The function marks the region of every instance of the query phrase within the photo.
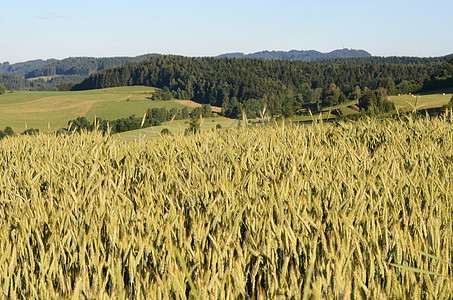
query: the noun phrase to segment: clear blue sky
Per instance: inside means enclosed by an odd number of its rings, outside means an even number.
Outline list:
[[[3,2],[0,14],[0,61],[16,62],[39,58],[63,58],[71,56],[134,56],[147,53],[176,54],[190,56],[212,56],[228,52],[254,52],[262,50],[318,50],[324,52],[342,48],[364,49],[377,56],[442,56],[453,52],[452,16],[453,0],[410,1],[402,0],[382,0],[378,1],[288,0],[271,1],[265,0],[220,1],[194,0],[190,1],[136,0],[79,0],[75,1],[61,0],[12,0]]]

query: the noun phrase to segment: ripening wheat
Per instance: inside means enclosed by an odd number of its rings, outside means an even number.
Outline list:
[[[212,299],[237,298],[307,298],[320,299],[450,298],[453,293],[451,266],[410,250],[409,246],[453,262],[452,244],[453,174],[453,124],[441,119],[409,121],[378,121],[370,119],[356,122],[304,127],[292,126],[242,129],[202,133],[191,136],[167,136],[148,142],[130,143],[96,133],[86,133],[63,136],[46,135],[14,137],[0,141],[0,294],[2,298],[127,298],[148,299],[189,298]],[[440,274],[428,275],[397,268],[389,263],[414,267]]]

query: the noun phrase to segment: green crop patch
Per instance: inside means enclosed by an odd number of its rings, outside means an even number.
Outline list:
[[[108,120],[128,117],[134,114],[138,116],[143,115],[148,108],[159,108],[163,107],[170,109],[174,107],[180,109],[186,106],[173,101],[156,101],[150,100],[157,89],[150,87],[121,87],[105,89],[73,92],[20,92],[6,93],[0,97],[0,129],[10,125],[16,133],[22,131],[28,128],[37,128],[44,132],[53,132],[68,125],[68,121],[80,117],[85,117],[91,121],[96,117]],[[193,109],[189,107],[189,111]]]

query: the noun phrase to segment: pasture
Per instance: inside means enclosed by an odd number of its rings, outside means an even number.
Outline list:
[[[390,101],[394,102],[397,107],[404,111],[412,111],[416,106],[416,110],[421,110],[433,108],[437,107],[441,107],[449,102],[451,98],[453,93],[453,89],[444,89],[446,90],[427,93],[423,93],[419,94],[394,96],[389,97]]]
[[[138,116],[142,116],[148,108],[160,108],[164,107],[168,109],[175,107],[180,109],[186,106],[172,101],[155,101],[149,100],[157,89],[150,87],[119,87],[106,89],[71,92],[22,92],[16,91],[12,93],[6,93],[0,97],[0,128],[2,129],[7,126],[11,126],[15,132],[20,132],[28,128],[35,128],[40,129],[43,133],[53,132],[62,127],[67,126],[67,122],[80,116],[84,116],[90,121],[94,120],[95,116],[103,119],[110,120],[126,117],[135,114]],[[189,111],[194,108],[188,107]]]

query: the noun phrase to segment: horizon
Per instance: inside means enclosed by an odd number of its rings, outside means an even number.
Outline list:
[[[440,57],[453,53],[453,40],[449,38],[449,12],[453,10],[453,2],[444,0],[434,0],[427,5],[421,0],[410,1],[406,0],[395,1],[385,0],[375,3],[352,0],[345,0],[340,3],[332,0],[312,1],[283,0],[278,2],[267,0],[231,1],[227,3],[219,3],[202,0],[188,2],[177,0],[170,4],[161,0],[152,1],[132,0],[126,4],[118,0],[79,1],[66,3],[56,0],[48,0],[43,3],[29,0],[4,3],[5,14],[0,17],[0,27],[4,42],[0,50],[0,61],[14,63],[38,59],[63,59],[69,57],[112,57],[125,56],[132,57],[148,53],[153,53],[194,57],[209,57],[226,53],[241,52],[245,54],[266,51],[314,50],[324,53],[339,49],[362,49],[378,57],[400,56],[413,57]]]
[[[194,56],[185,55],[173,53],[155,53],[151,52],[134,55],[124,55],[102,56],[90,56],[92,55],[84,56],[71,56],[56,58],[58,57],[38,58],[34,58],[25,60],[17,61],[11,61],[7,60],[3,61],[0,61],[0,64],[9,63],[12,65],[15,64],[29,62],[27,61],[41,60],[45,61],[50,60],[62,60],[70,58],[77,58],[81,57],[98,58],[123,57],[136,57],[144,55],[152,54],[163,55],[170,55],[188,57],[215,57],[226,54],[238,53],[246,55],[262,52],[279,52],[302,51],[317,51],[324,54],[332,52],[338,50],[354,50],[365,51],[371,54],[371,57],[407,57],[428,58],[432,58],[448,56],[453,54],[453,52],[442,55],[436,56],[421,56],[395,55],[381,56],[375,55],[369,51],[365,49],[341,48],[334,49],[325,52],[314,49],[301,49],[279,50],[275,49],[271,50],[266,49],[252,52],[245,52],[239,51],[225,52],[213,55],[199,56],[196,55]]]

